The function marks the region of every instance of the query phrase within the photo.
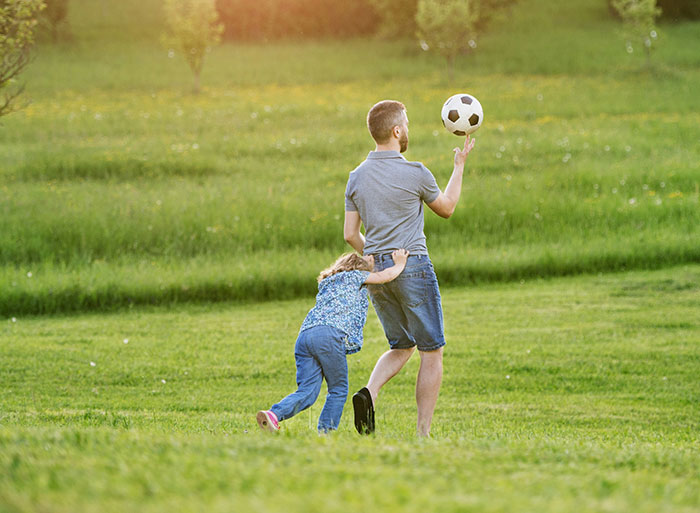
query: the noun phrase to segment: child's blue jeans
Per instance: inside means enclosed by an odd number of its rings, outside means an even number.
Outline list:
[[[338,428],[349,389],[348,380],[348,370],[345,349],[346,334],[340,330],[330,326],[316,326],[300,332],[295,344],[296,378],[298,389],[270,408],[280,421],[287,419],[308,408],[317,400],[324,377],[327,383],[328,393],[318,423],[318,431],[323,432]]]

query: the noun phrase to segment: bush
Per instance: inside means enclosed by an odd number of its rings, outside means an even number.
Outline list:
[[[418,11],[418,0],[371,0],[374,7],[380,17],[379,34],[388,37],[398,37],[411,38],[415,37],[417,29],[416,18]],[[513,4],[518,0],[480,0],[474,3],[479,13],[474,28],[478,30],[483,30],[491,19],[494,13]]]
[[[216,4],[219,15],[225,27],[224,37],[239,40],[262,41],[291,38],[348,37],[373,33],[377,24],[377,14],[366,0],[355,0],[351,2],[337,2],[337,0],[257,0],[253,3],[249,0],[217,0]]]
[[[657,5],[661,10],[661,18],[667,20],[678,21],[683,19],[694,20],[700,20],[700,1],[696,0],[657,0]],[[614,0],[607,0],[609,12],[616,18],[620,20],[620,16],[614,5]]]
[[[57,41],[59,37],[59,27],[66,22],[69,0],[45,0],[46,7],[44,13],[44,17],[51,32],[52,37],[54,41]]]

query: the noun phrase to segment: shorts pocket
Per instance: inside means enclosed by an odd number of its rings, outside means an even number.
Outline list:
[[[406,306],[413,308],[419,306],[424,303],[428,296],[429,283],[427,270],[414,270],[407,273],[402,273],[396,280],[397,294],[401,303]]]

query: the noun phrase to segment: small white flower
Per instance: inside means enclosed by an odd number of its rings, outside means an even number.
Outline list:
[[[510,379],[510,375],[506,375],[506,379]]]
[[[631,205],[637,204],[635,203],[637,202],[636,198],[630,198],[628,202]]]
[[[473,40],[469,40],[468,45],[473,49],[477,47],[477,45],[476,41],[472,39]]]
[[[96,363],[92,361],[91,360],[90,365],[91,367],[95,367],[96,365]]]
[[[129,343],[129,339],[127,338],[126,337],[123,341],[124,344],[128,344]]]
[[[165,379],[161,379],[161,381],[164,385],[166,382],[166,380]]]
[[[17,319],[14,317],[12,317],[12,322],[15,323],[17,322]]]
[[[27,273],[27,277],[30,278],[33,276],[32,272],[30,271],[28,272]]]
[[[193,143],[192,145],[192,149],[194,150],[198,150],[199,148],[199,144],[197,143]]]
[[[428,43],[424,40],[421,40],[420,42],[420,46],[423,51],[428,51],[430,47],[429,47]]]

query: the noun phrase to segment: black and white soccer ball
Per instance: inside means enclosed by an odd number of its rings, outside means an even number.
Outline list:
[[[451,96],[444,104],[441,113],[443,124],[447,130],[456,135],[461,136],[465,136],[474,132],[481,126],[483,119],[483,110],[481,104],[474,96],[464,93]]]

